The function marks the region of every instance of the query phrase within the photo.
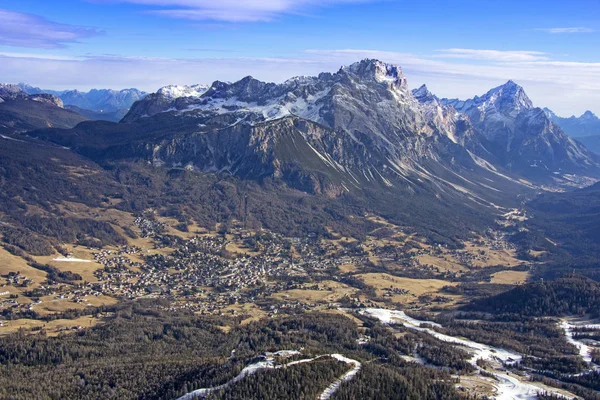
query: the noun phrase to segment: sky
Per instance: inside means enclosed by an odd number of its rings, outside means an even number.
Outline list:
[[[600,116],[600,0],[590,0],[233,0],[0,0],[0,82],[9,83],[23,82],[46,89],[137,88],[152,92],[168,84],[209,84],[216,80],[234,81],[248,75],[265,81],[280,82],[294,76],[330,72],[364,58],[374,58],[401,66],[412,88],[425,84],[438,96],[463,99],[479,95],[511,79],[523,86],[535,105],[550,108],[561,116],[579,115],[588,109]]]

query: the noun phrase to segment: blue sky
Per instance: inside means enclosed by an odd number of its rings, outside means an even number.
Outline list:
[[[166,84],[210,83],[215,80],[235,80],[247,75],[269,81],[281,81],[296,75],[311,75],[323,71],[334,71],[342,65],[367,57],[376,58],[402,66],[413,88],[425,82],[435,94],[446,97],[472,97],[513,78],[524,87],[536,105],[548,106],[563,115],[579,114],[588,109],[600,114],[600,2],[588,0],[556,1],[514,0],[446,0],[142,0],[0,0],[0,82],[25,82],[48,89],[107,87],[113,88],[134,87],[152,91]]]

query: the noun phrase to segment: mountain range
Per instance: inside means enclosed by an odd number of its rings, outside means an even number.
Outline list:
[[[544,110],[549,117],[556,123],[569,135],[575,138],[591,150],[600,154],[600,119],[595,114],[588,110],[579,117],[573,116],[566,118],[558,116],[548,108],[544,108]]]
[[[551,119],[561,126],[561,127],[566,133],[575,138],[600,135],[600,119],[595,114],[588,110],[578,117],[574,116],[566,118],[558,116],[551,110],[545,107],[544,110]]]
[[[400,67],[375,60],[366,59],[331,73],[323,73],[313,77],[296,77],[279,84],[262,82],[249,76],[231,84],[218,81],[209,86],[168,86],[135,102],[119,123],[103,121],[75,121],[69,126],[49,122],[27,135],[64,146],[100,164],[143,161],[155,167],[205,174],[227,175],[261,183],[271,180],[284,182],[289,188],[334,199],[348,195],[368,198],[381,209],[390,196],[403,199],[403,212],[426,205],[467,209],[485,213],[515,204],[518,195],[548,188],[582,186],[600,179],[600,157],[566,134],[543,109],[534,107],[523,88],[512,81],[469,100],[439,99],[424,86],[411,91]],[[12,85],[13,96],[31,99],[36,95],[29,95]],[[59,99],[51,95],[43,95],[54,102],[53,107],[64,112]]]
[[[0,133],[4,133],[8,134],[18,132],[24,132],[36,129],[52,127],[65,128],[69,128],[74,126],[79,123],[88,119],[80,114],[71,110],[65,109],[61,99],[53,95],[44,93],[30,95],[23,92],[19,86],[15,85],[4,85],[0,84]]]
[[[427,182],[443,192],[461,192],[474,199],[481,190],[490,194],[489,186],[501,191],[499,186],[572,185],[575,179],[592,180],[599,176],[600,159],[566,134],[542,109],[534,107],[522,87],[511,81],[467,101],[439,99],[423,87],[411,92],[400,67],[373,60],[363,60],[333,73],[323,73],[315,77],[296,77],[281,84],[267,83],[248,77],[234,83],[215,82],[208,87],[166,87],[135,103],[119,125],[110,126],[86,124],[71,132],[47,132],[42,135],[85,151],[102,152],[107,157],[138,156],[160,166],[181,167],[204,172],[227,172],[244,178],[259,179],[269,176],[286,179],[292,186],[311,192],[335,195],[365,186],[400,187],[413,191]],[[144,132],[128,141],[107,138],[101,142],[89,137],[91,131],[96,138],[99,130],[133,131],[141,127]]]
[[[18,87],[27,94],[34,95],[44,93],[53,95],[61,99],[65,107],[69,108],[91,119],[96,119],[118,121],[124,116],[133,103],[145,97],[147,93],[134,88],[118,90],[106,89],[93,89],[88,92],[83,92],[76,90],[70,90],[58,91],[41,89],[21,82]]]

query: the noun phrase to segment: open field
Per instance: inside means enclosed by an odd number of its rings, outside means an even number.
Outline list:
[[[28,319],[23,319],[7,321],[3,321],[3,325],[0,329],[0,335],[5,335],[18,332],[21,328],[26,332],[24,333],[34,334],[38,333],[40,329],[45,329],[47,336],[56,336],[61,333],[66,333],[73,332],[73,328],[76,331],[78,327],[85,328],[97,325],[102,322],[100,319],[89,316],[84,316],[76,319],[59,319],[47,322],[38,320]]]
[[[522,261],[517,259],[516,253],[516,249],[494,249],[492,248],[474,244],[466,241],[464,250],[473,254],[478,254],[485,253],[485,260],[479,259],[473,260],[473,265],[481,267],[501,265],[511,268],[522,264]]]
[[[383,273],[369,273],[365,274],[359,274],[355,276],[365,282],[365,283],[378,289],[383,289],[392,287],[395,288],[406,289],[412,294],[418,296],[426,294],[436,294],[443,286],[452,286],[457,284],[442,280],[434,279],[414,279],[394,276]]]
[[[457,260],[450,256],[446,255],[440,256],[438,257],[430,255],[423,255],[415,257],[420,263],[422,265],[431,265],[437,268],[441,272],[463,272],[467,270],[467,268],[459,263]]]
[[[24,276],[32,280],[35,284],[30,287],[35,287],[37,286],[46,279],[46,272],[34,268],[28,265],[26,261],[23,258],[13,255],[0,246],[0,275],[6,275],[10,272],[20,272]],[[5,291],[1,287],[0,291]],[[1,282],[0,285],[5,283]]]
[[[98,250],[94,250],[81,246],[66,245],[62,246],[70,253],[70,258],[78,260],[85,260],[89,262],[69,261],[60,261],[66,258],[57,253],[57,254],[50,256],[38,256],[33,259],[42,264],[47,264],[55,267],[62,271],[70,271],[81,275],[83,280],[87,282],[97,282],[97,278],[94,276],[94,272],[99,269],[103,268],[102,265],[94,261],[93,253]]]
[[[347,285],[333,281],[324,281],[316,285],[306,285],[307,287],[311,287],[311,289],[295,289],[282,291],[272,295],[272,298],[280,300],[296,301],[312,303],[323,302],[334,302],[338,301],[345,296],[353,296],[358,290]],[[312,288],[318,285],[318,289],[314,289]]]
[[[500,284],[511,284],[513,285],[518,284],[525,283],[529,277],[529,272],[525,271],[501,271],[494,274],[491,283]]]
[[[245,325],[250,323],[261,319],[267,317],[268,314],[259,308],[255,305],[250,303],[244,304],[234,304],[225,308],[222,312],[226,315],[231,315],[235,316],[239,315],[245,317],[241,322],[241,325]]]
[[[440,292],[441,288],[445,286],[452,286],[457,284],[446,281],[435,279],[416,279],[393,276],[385,273],[368,273],[366,274],[358,274],[354,276],[360,279],[366,284],[375,288],[378,297],[384,297],[396,303],[404,304],[417,302],[420,296],[443,296],[453,300],[458,300],[461,296],[449,296]]]

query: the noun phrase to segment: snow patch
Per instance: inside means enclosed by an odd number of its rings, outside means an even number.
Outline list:
[[[59,258],[54,258],[53,261],[62,262],[76,262],[89,263],[92,261],[83,259],[68,257],[57,257]]]
[[[348,358],[340,354],[332,354],[322,355],[310,358],[292,361],[284,364],[274,365],[275,357],[288,358],[295,355],[300,355],[301,352],[294,350],[282,350],[275,352],[268,352],[263,355],[263,359],[247,366],[235,377],[224,384],[209,388],[201,388],[181,396],[176,400],[192,400],[198,398],[204,398],[216,391],[222,390],[252,374],[265,369],[278,369],[311,362],[324,357],[329,357],[353,366],[353,368],[337,379],[324,390],[319,398],[325,400],[330,398],[338,389],[340,385],[344,382],[350,381],[359,371],[362,365],[359,361]]]

